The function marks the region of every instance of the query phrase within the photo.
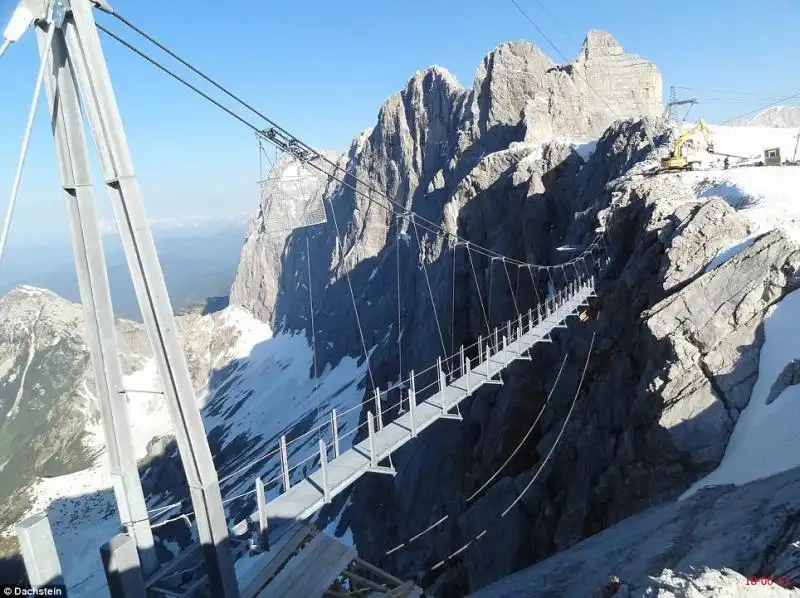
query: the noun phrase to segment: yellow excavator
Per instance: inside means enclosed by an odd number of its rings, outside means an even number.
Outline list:
[[[691,169],[700,162],[688,160],[683,154],[683,147],[696,132],[702,133],[707,143],[707,151],[714,154],[714,146],[711,137],[711,133],[702,117],[696,125],[682,133],[675,142],[669,156],[661,160],[661,168],[668,171],[673,170],[682,170]]]

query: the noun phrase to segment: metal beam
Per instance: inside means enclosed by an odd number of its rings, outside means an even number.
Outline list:
[[[48,64],[44,82],[51,120],[80,292],[87,328],[87,339],[94,371],[99,407],[110,465],[112,484],[121,520],[136,542],[144,574],[151,575],[158,567],[153,538],[134,452],[125,396],[123,392],[123,379],[105,259],[96,210],[87,148],[72,62],[68,58],[63,33],[59,28],[54,33],[52,48],[48,52],[45,40],[47,35],[41,22],[36,30],[41,60]]]
[[[132,538],[124,534],[118,534],[100,548],[101,556],[111,598],[146,598],[146,591],[145,584],[140,567],[135,542]]]
[[[89,0],[75,0],[64,27],[67,49],[76,71],[79,90],[94,139],[142,316],[153,351],[188,484],[212,594],[221,598],[239,598],[239,592],[230,545],[230,540],[217,475],[180,340],[152,235],[148,223],[131,155]]]
[[[61,566],[47,515],[43,513],[39,513],[23,520],[15,525],[15,531],[21,550],[29,582],[34,589],[55,585],[63,585],[64,583]]]

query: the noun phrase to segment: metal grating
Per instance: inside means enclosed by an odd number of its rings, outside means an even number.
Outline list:
[[[260,182],[263,211],[263,221],[264,231],[267,235],[287,233],[298,228],[311,226],[327,222],[323,199],[324,179],[310,172],[299,161],[295,161],[286,168],[276,173],[278,175]]]

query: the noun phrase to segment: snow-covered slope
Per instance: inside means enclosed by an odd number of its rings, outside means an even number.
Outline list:
[[[735,121],[731,123],[737,126],[766,127],[795,128],[800,126],[800,106],[775,106],[765,110],[750,118]]]
[[[766,402],[773,385],[786,366],[800,355],[800,348],[796,341],[800,334],[800,292],[794,291],[770,309],[764,321],[765,342],[761,350],[758,379],[746,408],[738,418],[722,462],[715,471],[692,486],[683,496],[688,496],[705,486],[730,483],[741,484],[800,466],[800,445],[795,424],[800,418],[800,386],[788,386],[774,401]],[[754,239],[771,230],[780,229],[800,245],[800,166],[737,168],[683,173],[676,175],[692,186],[700,198],[721,197],[747,219],[752,228],[751,234],[730,244],[708,265],[707,270],[717,267],[751,245]],[[782,152],[793,152],[797,131],[773,128],[743,127],[712,127],[716,150],[721,152],[752,156],[767,147],[781,147]]]
[[[270,328],[240,308],[232,307],[211,316],[186,316],[192,319],[183,335],[193,373],[206,371],[206,381],[194,380],[211,443],[231,526],[254,508],[253,495],[235,498],[252,490],[254,477],[259,476],[268,484],[279,468],[275,457],[262,458],[277,446],[277,439],[283,432],[292,440],[314,426],[318,414],[337,407],[340,412],[359,404],[364,392],[358,387],[364,373],[356,360],[347,358],[313,377],[313,353],[304,334],[272,335]],[[48,512],[71,596],[101,596],[107,594],[98,547],[118,532],[120,526],[110,482],[102,433],[99,421],[91,420],[82,441],[88,453],[95,455],[91,466],[75,473],[35,481],[27,514],[43,511]],[[147,359],[143,365],[124,379],[129,393],[130,420],[137,458],[150,460],[142,477],[154,523],[187,513],[192,520],[188,502],[171,509],[159,509],[186,497],[186,486],[174,480],[175,457],[161,459],[170,454],[172,429],[152,359]],[[174,552],[187,540],[185,524],[180,520],[155,530],[163,548]],[[292,464],[315,452],[316,433],[291,446]],[[355,428],[360,411],[356,408],[339,419],[342,435]],[[293,477],[302,477],[303,467],[293,471]],[[352,434],[341,441],[347,447],[352,440]],[[208,354],[201,355],[204,345]]]

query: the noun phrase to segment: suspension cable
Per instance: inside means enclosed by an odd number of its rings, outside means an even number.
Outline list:
[[[505,468],[517,454],[523,446],[533,431],[540,420],[552,397],[559,383],[567,361],[568,355],[565,355],[553,385],[550,390],[535,419],[526,433],[508,457],[481,486],[465,499],[456,503],[452,503],[452,507],[458,504],[468,505],[500,475]],[[449,519],[450,515],[444,515],[430,526],[389,550],[385,553],[386,557],[403,548],[408,546],[434,529]]]
[[[400,245],[402,241],[401,224],[399,215],[396,219],[397,232],[396,245],[396,268],[397,290],[397,339],[398,351],[399,371],[398,378],[399,384],[402,384],[403,369],[402,364],[402,327],[401,304],[401,292],[400,269]]]
[[[508,270],[508,268],[505,260],[502,260],[503,266],[509,286],[510,291],[514,306],[516,315],[520,314],[518,303],[517,300]]]
[[[441,327],[439,320],[435,302],[433,295],[431,286],[427,271],[423,249],[421,245],[420,239],[415,220],[416,220],[415,216],[412,214],[410,218],[411,223],[414,228],[420,254],[424,275],[429,293],[429,295],[441,344],[443,350],[443,354],[447,354]]]
[[[49,57],[55,32],[57,28],[52,18],[52,6],[48,11],[48,19],[49,25],[44,45],[43,58],[36,77],[33,95],[26,122],[19,156],[6,212],[3,222],[2,232],[0,232],[0,265],[4,256],[14,210],[18,197],[36,114],[46,69],[50,63]]]
[[[319,420],[320,416],[320,399],[318,389],[318,379],[316,337],[313,294],[312,287],[311,263],[310,254],[309,234],[306,234],[306,258],[308,269],[309,301],[310,320],[313,363],[314,387],[314,395],[316,403],[316,419]],[[322,433],[320,427],[319,438]]]
[[[533,276],[532,269],[529,265],[527,269],[528,269],[532,283],[533,288],[537,299],[537,306],[542,303],[541,302],[541,298],[538,289],[538,285]],[[539,270],[537,270],[538,274]]]
[[[340,232],[332,199],[328,198],[330,209],[336,232],[336,237],[339,244],[341,264],[345,272],[346,279],[352,302],[360,339],[365,358],[365,362],[372,387],[373,395],[377,389],[370,364],[370,357],[367,349],[353,290],[349,270],[345,262],[345,242]]]
[[[375,203],[388,211],[406,213],[405,206],[369,183],[358,178],[341,166],[294,136],[210,77],[168,49],[162,44],[114,11],[113,16],[128,26],[240,104],[270,124],[272,129],[262,130],[213,98],[142,51],[98,23],[96,27],[168,75],[216,106],[278,147],[304,161],[308,166],[313,168],[364,198],[371,203]],[[466,242],[457,235],[448,231],[441,226],[416,214],[418,226],[433,234],[442,235],[457,242]],[[505,258],[512,264],[521,265],[529,265],[524,262],[502,255],[490,249],[473,243],[474,250],[488,257]],[[322,168],[317,162],[324,162],[334,170],[342,172],[344,176],[352,179],[370,192],[366,193],[355,185],[348,183],[346,179],[338,176]],[[389,206],[380,203],[372,197],[371,192],[388,201]],[[529,264],[534,267],[545,267],[541,264]],[[284,139],[278,139],[278,133],[282,135]]]
[[[473,261],[469,242],[465,243],[468,253],[468,257],[476,285],[476,288],[482,313],[487,329],[487,334],[491,335],[491,330],[487,314],[480,289],[480,286]],[[483,349],[479,346],[479,352]]]
[[[576,392],[562,426],[554,442],[549,451],[529,482],[511,503],[502,513],[493,526],[488,526],[469,541],[453,552],[426,572],[431,572],[440,568],[459,554],[463,552],[487,534],[490,529],[499,529],[495,524],[505,517],[511,510],[524,496],[542,472],[552,456],[559,443],[570,420],[579,396],[583,384],[590,359],[596,335],[597,332],[593,333],[585,365]]]
[[[493,266],[495,258],[491,257],[489,264],[489,276],[488,303],[488,319],[491,324],[491,314],[493,291],[493,276],[494,266]]]

